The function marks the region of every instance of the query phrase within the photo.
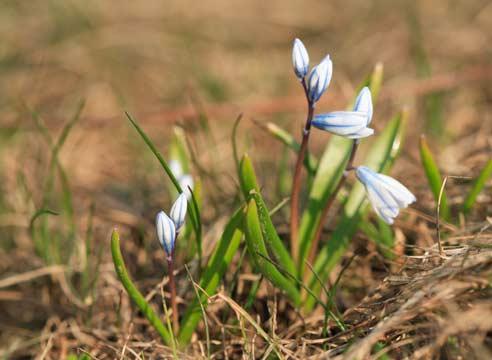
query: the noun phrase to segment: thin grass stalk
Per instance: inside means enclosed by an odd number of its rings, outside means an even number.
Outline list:
[[[167,261],[168,269],[170,298],[172,311],[172,315],[173,329],[175,334],[178,334],[179,330],[179,320],[177,302],[175,277],[174,276],[174,256],[172,255],[167,257]]]
[[[306,122],[304,127],[301,145],[298,153],[293,180],[291,196],[291,210],[290,233],[290,240],[291,254],[294,262],[297,262],[299,257],[299,248],[298,244],[299,228],[299,198],[301,187],[302,166],[306,155],[310,133],[311,125],[314,113],[314,103],[309,99],[308,90],[304,77],[301,82],[304,90],[308,105],[308,112]]]

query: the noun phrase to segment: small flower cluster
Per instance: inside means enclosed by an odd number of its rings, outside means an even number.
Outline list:
[[[156,230],[158,239],[166,253],[168,260],[172,259],[174,255],[175,242],[178,236],[180,231],[184,224],[187,210],[187,195],[183,192],[177,199],[173,205],[170,212],[170,217],[163,211],[159,211],[156,217]]]
[[[388,176],[377,173],[366,167],[360,166],[346,169],[349,170],[355,169],[358,180],[364,185],[369,200],[374,211],[388,224],[392,224],[400,209],[416,201],[415,196],[404,186],[396,180]],[[372,120],[373,112],[372,96],[369,87],[364,87],[360,92],[357,97],[352,111],[337,111],[315,115],[311,122],[314,127],[334,134],[358,141],[374,134],[374,130],[369,127]],[[294,71],[299,80],[303,83],[309,103],[313,107],[328,87],[332,78],[333,64],[328,54],[325,58],[309,72],[309,55],[301,40],[295,38],[293,46],[292,56]]]

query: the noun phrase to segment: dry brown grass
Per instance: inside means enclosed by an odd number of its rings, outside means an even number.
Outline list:
[[[429,138],[444,175],[475,176],[492,154],[492,94],[489,88],[492,72],[488,43],[492,32],[492,7],[489,1],[446,2],[380,1],[287,2],[257,0],[249,2],[214,0],[203,4],[189,0],[125,4],[113,2],[65,2],[58,4],[5,2],[1,7],[0,31],[3,36],[0,90],[1,166],[0,239],[0,357],[64,359],[71,353],[85,353],[96,359],[172,358],[172,351],[159,343],[157,335],[130,303],[114,273],[109,252],[109,232],[114,225],[120,228],[130,272],[158,310],[162,307],[161,285],[165,284],[163,256],[153,238],[151,220],[156,209],[168,202],[160,171],[122,117],[123,109],[131,110],[165,152],[170,125],[179,122],[185,127],[201,167],[217,167],[212,175],[195,169],[204,181],[209,206],[204,213],[205,245],[215,241],[228,216],[236,185],[230,147],[231,124],[240,111],[246,115],[241,127],[241,147],[252,153],[268,198],[275,203],[276,167],[282,149],[251,122],[273,120],[290,130],[299,131],[298,119],[304,110],[303,98],[290,68],[290,42],[295,35],[305,39],[314,61],[330,50],[335,64],[334,82],[319,107],[323,109],[343,108],[359,82],[378,60],[384,62],[386,79],[375,114],[375,130],[381,130],[390,116],[404,104],[410,106],[411,114],[405,145],[393,172],[417,194],[418,202],[394,226],[397,243],[393,261],[386,259],[372,242],[359,233],[340,265],[333,272],[332,282],[342,272],[336,301],[348,329],[342,332],[330,321],[328,335],[322,335],[323,314],[319,309],[308,316],[297,313],[280,293],[264,282],[252,307],[245,312],[243,306],[255,276],[248,265],[242,266],[236,293],[231,298],[229,273],[219,294],[211,298],[207,310],[210,344],[206,343],[204,324],[200,325],[189,348],[179,358],[206,358],[208,344],[213,359],[266,358],[269,354],[290,359],[320,358],[375,359],[387,352],[391,358],[452,359],[492,359],[491,229],[492,199],[490,181],[470,216],[454,224],[442,223],[445,258],[439,259],[436,243],[434,201],[424,179],[417,148],[419,135],[430,131],[423,98],[436,92],[443,94],[442,135]],[[80,98],[86,98],[86,107],[61,154],[73,192],[79,240],[83,239],[91,203],[96,203],[93,242],[104,250],[95,296],[81,302],[63,274],[68,270],[60,266],[47,266],[34,255],[28,227],[30,217],[39,206],[49,150],[40,137],[24,105],[39,111],[52,134],[57,134]],[[422,76],[415,63],[414,35],[409,18],[414,10],[421,24],[421,41],[433,69],[430,75]],[[463,201],[471,182],[450,178],[446,188],[451,206],[456,210]],[[197,124],[200,110],[208,114],[215,141],[213,149],[208,148]],[[183,266],[178,269],[181,302],[189,301],[195,294]],[[326,141],[326,135],[314,134],[312,150],[319,153]],[[285,232],[286,222],[279,216],[276,221],[281,232]],[[71,270],[77,273],[83,265],[76,262]],[[27,190],[20,184],[20,174],[25,178]]]

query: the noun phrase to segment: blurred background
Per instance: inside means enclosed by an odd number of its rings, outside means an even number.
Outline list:
[[[123,115],[126,110],[134,116],[166,155],[174,124],[180,126],[187,135],[194,164],[191,171],[203,181],[205,237],[213,238],[224,214],[230,214],[237,183],[231,149],[231,129],[238,114],[244,114],[239,133],[240,149],[252,154],[269,198],[276,202],[281,196],[276,189],[278,164],[285,160],[293,167],[294,156],[286,154],[282,146],[255,124],[271,120],[299,137],[305,111],[304,95],[291,67],[291,48],[294,37],[304,40],[313,65],[329,53],[335,66],[332,84],[317,106],[320,112],[345,108],[361,82],[377,63],[384,64],[384,82],[373,120],[375,129],[380,131],[395,112],[406,106],[410,112],[404,149],[392,173],[418,195],[416,212],[433,216],[434,203],[419,164],[418,138],[425,133],[444,175],[475,176],[491,157],[492,141],[492,2],[479,0],[379,1],[346,0],[340,1],[185,1],[101,2],[99,1],[2,1],[0,7],[0,320],[0,346],[7,354],[29,354],[47,341],[39,334],[68,321],[95,329],[106,321],[103,315],[88,320],[71,307],[80,300],[69,287],[46,285],[42,272],[13,287],[1,280],[43,267],[51,277],[59,273],[55,265],[69,260],[47,261],[34,253],[32,218],[42,207],[60,213],[56,218],[46,214],[45,231],[68,235],[75,252],[89,238],[89,255],[69,262],[74,269],[97,266],[88,259],[97,258],[102,279],[87,280],[90,284],[99,281],[99,298],[118,296],[108,249],[110,229],[118,225],[131,239],[127,251],[134,250],[131,267],[134,277],[150,284],[160,280],[164,255],[158,251],[151,223],[158,208],[170,208],[171,202],[160,167]],[[491,208],[490,186],[482,195],[477,217],[483,220]],[[313,136],[311,148],[317,154],[329,138],[320,131]],[[453,202],[463,202],[460,186],[449,188]],[[60,137],[66,137],[59,149],[54,145]],[[113,309],[115,299],[106,309]]]

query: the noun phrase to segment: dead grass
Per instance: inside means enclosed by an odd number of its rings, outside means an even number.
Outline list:
[[[203,5],[193,1],[146,2],[129,5],[67,2],[59,5],[3,3],[0,31],[5,37],[0,64],[1,167],[0,226],[0,358],[18,359],[65,359],[70,353],[86,353],[95,359],[173,358],[172,350],[160,345],[158,337],[132,305],[115,276],[109,253],[109,233],[114,225],[121,229],[128,269],[157,311],[162,308],[161,286],[167,282],[163,269],[164,257],[153,238],[151,219],[157,208],[168,202],[157,165],[141,146],[122,115],[124,108],[134,113],[162,150],[166,149],[170,125],[179,122],[186,130],[201,168],[216,167],[213,173],[195,169],[204,181],[208,206],[204,214],[205,244],[215,242],[227,218],[236,187],[230,144],[230,130],[239,111],[245,114],[241,127],[241,149],[252,153],[271,203],[277,203],[276,172],[282,149],[250,121],[275,121],[289,130],[299,131],[298,117],[305,111],[302,95],[290,70],[290,41],[295,35],[307,40],[314,61],[329,50],[334,57],[336,74],[328,96],[319,104],[322,109],[343,108],[361,78],[380,60],[385,64],[385,82],[375,115],[376,130],[381,130],[390,116],[404,104],[410,106],[411,114],[405,145],[393,172],[415,192],[419,201],[394,224],[396,243],[393,261],[383,257],[377,246],[359,233],[330,282],[342,272],[336,303],[348,328],[343,332],[330,321],[327,334],[323,333],[323,313],[319,310],[305,316],[296,312],[281,294],[264,282],[251,308],[243,309],[255,275],[247,264],[242,267],[235,292],[231,294],[231,274],[227,275],[220,293],[210,299],[207,311],[208,343],[204,323],[199,326],[191,344],[179,359],[205,359],[209,350],[212,359],[261,358],[286,358],[385,359],[385,354],[395,359],[492,359],[492,234],[491,230],[492,198],[489,182],[471,215],[455,224],[441,223],[445,257],[440,259],[436,244],[435,204],[424,178],[418,155],[417,137],[430,131],[423,98],[436,92],[442,94],[442,134],[428,137],[444,175],[474,177],[492,154],[491,92],[488,85],[492,76],[488,47],[492,26],[492,7],[488,1],[446,2],[374,2],[361,1],[308,2],[288,5],[283,1],[227,2],[216,0]],[[57,134],[81,97],[88,104],[61,153],[73,193],[80,242],[87,227],[89,208],[95,202],[93,242],[103,249],[102,264],[94,295],[81,302],[73,292],[63,267],[46,265],[34,255],[28,227],[30,218],[39,205],[49,150],[38,135],[24,104],[40,112],[52,134]],[[422,78],[416,63],[409,17],[414,10],[421,24],[421,40],[433,71]],[[455,212],[464,199],[471,181],[450,178],[446,187],[448,199]],[[180,303],[188,302],[196,293],[183,266],[178,269]],[[214,138],[212,150],[203,138],[198,123],[200,111],[208,115]],[[311,148],[316,154],[324,147],[327,137],[315,134]],[[286,221],[279,215],[275,223],[285,236]],[[82,264],[74,264],[70,274],[77,276]]]

